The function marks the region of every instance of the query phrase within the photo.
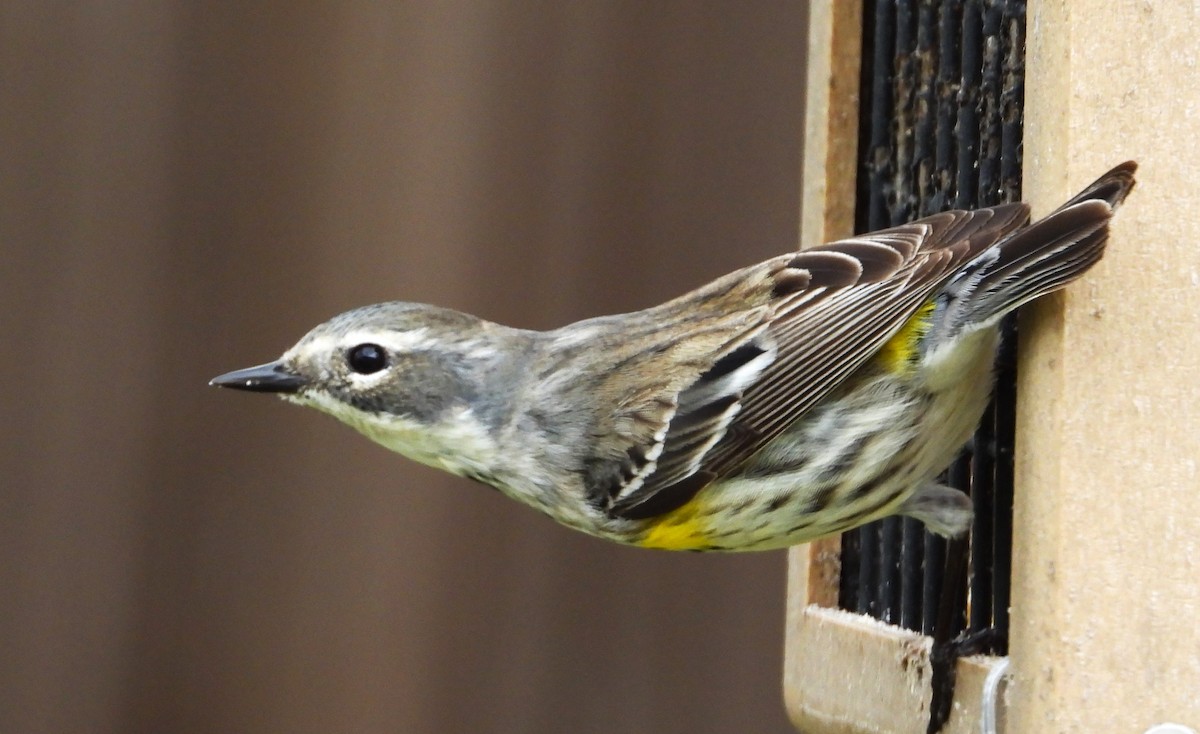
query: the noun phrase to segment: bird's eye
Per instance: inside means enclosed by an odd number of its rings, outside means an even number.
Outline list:
[[[357,373],[366,375],[375,373],[388,366],[388,359],[387,352],[379,345],[367,343],[354,346],[347,351],[347,362],[352,370]]]

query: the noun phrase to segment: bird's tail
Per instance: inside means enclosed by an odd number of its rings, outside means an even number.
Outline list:
[[[1083,274],[1102,257],[1108,237],[1108,222],[1135,184],[1136,162],[1130,161],[1113,168],[1045,218],[1017,231],[995,244],[949,281],[938,296],[930,334],[933,347],[951,342],[959,335],[994,325],[999,319],[1019,306],[1063,287]]]

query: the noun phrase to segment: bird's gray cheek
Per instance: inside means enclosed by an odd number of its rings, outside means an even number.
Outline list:
[[[434,375],[422,379],[383,383],[369,389],[345,390],[341,399],[359,411],[369,414],[402,417],[425,423],[433,423],[454,403],[453,393],[446,392]]]
[[[463,376],[461,366],[446,355],[410,354],[385,377],[374,384],[341,383],[333,393],[337,399],[364,413],[402,417],[433,425],[451,410],[474,406],[475,401],[475,389],[471,381]]]
[[[408,395],[401,394],[378,388],[367,390],[350,390],[345,392],[343,400],[359,411],[371,414],[386,414],[398,416],[411,416],[414,411],[412,401]]]

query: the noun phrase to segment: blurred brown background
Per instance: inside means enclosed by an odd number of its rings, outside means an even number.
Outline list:
[[[568,531],[502,497],[389,454],[329,418],[258,396],[218,392],[204,383],[219,372],[271,359],[310,327],[343,309],[387,299],[429,301],[525,327],[548,327],[586,316],[647,306],[741,265],[795,246],[806,10],[801,2],[478,2],[211,3],[153,2],[0,3],[0,321],[3,337],[0,490],[0,732],[679,732],[789,732],[780,700],[784,554],[714,557],[624,549]]]

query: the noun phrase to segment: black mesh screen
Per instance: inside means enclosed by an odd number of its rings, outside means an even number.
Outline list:
[[[950,208],[972,208],[1020,199],[1025,31],[1025,3],[1001,0],[976,2],[867,0],[865,7],[857,230],[869,232]],[[969,540],[948,543],[930,534],[916,520],[891,518],[843,535],[840,606],[943,639],[963,631],[995,627],[1007,632],[1010,570],[1015,362],[1015,325],[1008,323],[999,362],[996,396],[970,446],[948,471],[947,484],[970,491],[977,515]]]

